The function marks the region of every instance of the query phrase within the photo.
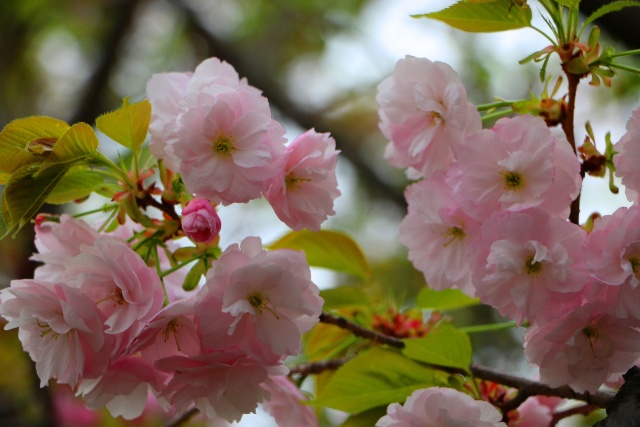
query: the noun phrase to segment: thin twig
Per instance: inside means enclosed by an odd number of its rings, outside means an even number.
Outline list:
[[[196,407],[190,409],[180,416],[180,417],[166,425],[166,427],[177,427],[181,426],[187,422],[194,416],[199,413],[199,411]]]

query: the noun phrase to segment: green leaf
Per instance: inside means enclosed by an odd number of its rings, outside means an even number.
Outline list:
[[[115,111],[102,115],[96,119],[96,127],[105,134],[115,141],[135,152],[143,143],[146,137],[151,117],[151,103],[146,99],[133,104],[129,104],[129,98],[124,98],[122,107]]]
[[[472,350],[470,340],[466,334],[452,327],[443,327],[428,333],[425,337],[417,339],[404,339],[405,347],[401,352],[406,356],[412,359],[431,364],[468,370],[472,356]]]
[[[493,32],[524,28],[530,26],[531,19],[532,15],[531,10],[528,6],[520,6],[511,0],[497,0],[492,2],[469,2],[461,1],[445,9],[435,12],[417,15],[412,16],[416,18],[431,18],[445,23],[455,28],[469,32]]]
[[[585,28],[597,19],[607,14],[624,9],[624,8],[640,6],[640,2],[632,0],[619,0],[621,1],[616,1],[605,4],[593,12],[583,23],[582,28]]]
[[[325,311],[338,308],[360,306],[367,304],[368,298],[365,292],[360,288],[349,286],[344,286],[336,288],[321,290],[320,295],[324,300],[324,304],[323,307]]]
[[[46,203],[57,204],[62,204],[85,198],[95,191],[101,189],[104,183],[103,177],[99,174],[85,168],[80,168],[71,170],[64,175],[59,182],[46,199]]]
[[[371,269],[362,251],[356,242],[345,234],[334,231],[322,230],[315,232],[307,230],[290,232],[268,247],[270,249],[291,249],[304,251],[310,266],[321,267],[367,279],[371,274]]]
[[[42,170],[39,165],[28,165],[21,168],[12,175],[3,192],[3,215],[6,222],[6,228],[1,238],[5,237],[10,231],[17,227],[16,233],[37,213],[57,184],[68,170],[69,166],[62,164],[56,164]]]
[[[196,288],[198,285],[202,276],[206,273],[206,268],[204,259],[200,259],[193,265],[187,274],[183,283],[183,290],[190,291]]]
[[[361,413],[349,416],[346,421],[339,426],[341,427],[370,427],[375,425],[378,420],[387,414],[387,406],[382,406],[373,408]]]
[[[312,404],[316,406],[328,407],[354,414],[394,402],[403,402],[414,390],[436,385],[436,376],[432,369],[404,357],[396,351],[379,348],[373,348],[360,354],[355,358],[346,363],[334,373],[322,393]]]
[[[581,0],[554,0],[558,3],[567,7],[571,9],[577,9]]]
[[[417,299],[417,306],[424,309],[451,310],[480,304],[478,298],[471,298],[458,289],[446,289],[438,291],[425,287],[419,292]]]
[[[99,142],[95,133],[92,127],[85,123],[76,123],[63,134],[58,140],[52,150],[51,155],[46,158],[44,164],[57,163],[73,162],[79,159],[85,158],[93,154],[99,146]]]
[[[0,132],[0,179],[0,183],[5,183],[9,180],[8,176],[24,166],[33,163],[41,163],[55,145],[57,141],[69,128],[68,124],[60,120],[44,116],[32,116],[11,121]]]

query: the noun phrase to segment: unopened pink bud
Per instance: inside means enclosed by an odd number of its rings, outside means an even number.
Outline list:
[[[197,198],[188,202],[182,211],[182,228],[185,233],[192,241],[202,243],[209,242],[219,235],[221,227],[221,221],[213,205],[207,199]]]

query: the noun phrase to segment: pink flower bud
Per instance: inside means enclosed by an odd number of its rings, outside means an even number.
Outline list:
[[[195,242],[209,242],[219,235],[221,227],[221,221],[213,205],[208,200],[200,198],[193,199],[183,208],[182,215],[182,226],[183,230],[188,237]]]

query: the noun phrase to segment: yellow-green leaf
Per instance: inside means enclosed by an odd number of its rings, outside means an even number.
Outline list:
[[[7,174],[11,174],[27,164],[42,162],[56,142],[69,128],[68,124],[63,121],[44,116],[32,116],[11,121],[0,132],[0,172],[4,173],[0,177],[0,183],[6,183],[8,179]]]
[[[197,287],[202,277],[206,272],[206,268],[204,259],[200,259],[193,265],[187,274],[183,283],[183,289],[187,291],[191,291]]]
[[[471,344],[467,334],[452,327],[443,327],[430,332],[424,338],[410,339],[403,340],[406,346],[402,349],[402,353],[409,358],[423,362],[441,366],[460,368],[467,371],[471,363],[472,353]]]
[[[97,128],[112,139],[122,145],[136,152],[143,143],[146,137],[151,117],[151,103],[146,99],[133,104],[129,104],[129,98],[124,98],[122,107],[115,111],[103,115],[97,118],[96,123]]]
[[[412,16],[416,18],[431,18],[445,23],[455,28],[469,32],[493,32],[524,28],[530,26],[532,14],[531,10],[527,5],[520,6],[515,0],[498,0],[490,2],[468,2],[463,0],[445,9],[435,12],[417,15]]]
[[[426,309],[447,310],[456,309],[479,304],[479,298],[471,298],[458,289],[446,289],[438,291],[426,287],[421,290],[418,296],[416,305],[420,308]]]
[[[317,232],[304,230],[291,232],[267,247],[271,249],[291,249],[304,251],[310,266],[321,267],[367,279],[371,274],[371,269],[359,245],[347,235],[336,231],[321,230]]]
[[[46,203],[57,204],[61,204],[71,202],[88,196],[95,191],[101,189],[104,182],[103,177],[99,174],[85,168],[70,170],[61,178],[59,182],[46,199]]]
[[[59,138],[52,151],[50,156],[45,159],[44,163],[57,163],[72,162],[92,154],[98,149],[99,142],[95,133],[92,127],[85,123],[76,123],[70,128]]]
[[[437,382],[434,370],[403,356],[398,352],[381,348],[374,348],[360,354],[337,370],[331,378],[319,397],[310,403],[316,406],[328,407],[354,414],[394,402],[402,402],[416,389],[434,386]]]

